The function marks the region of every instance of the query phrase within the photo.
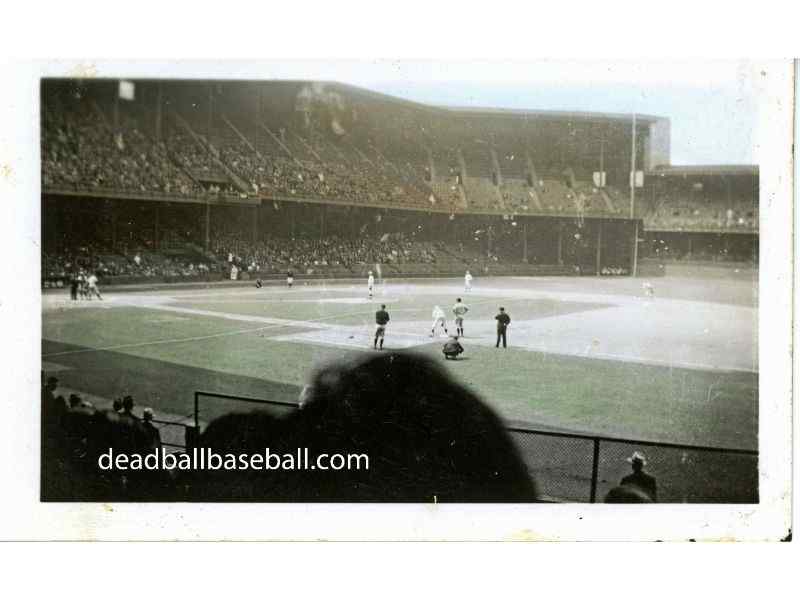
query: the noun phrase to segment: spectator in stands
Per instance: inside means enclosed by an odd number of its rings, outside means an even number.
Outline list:
[[[69,398],[69,410],[65,416],[62,426],[64,430],[64,435],[69,446],[68,450],[78,455],[84,455],[86,450],[87,439],[90,434],[91,426],[95,411],[93,406],[76,394],[71,394]]]
[[[49,376],[46,380],[42,388],[42,395],[48,399],[52,399],[54,397],[54,393],[58,386],[59,379],[54,376]]]
[[[159,430],[153,423],[154,415],[151,408],[146,408],[143,410],[142,425],[146,434],[146,447],[150,450],[161,450],[162,444]]]
[[[631,464],[632,473],[622,478],[620,485],[636,487],[647,495],[653,502],[657,501],[657,490],[656,479],[651,475],[645,472],[644,468],[647,464],[645,455],[637,451],[625,460]]]
[[[135,404],[133,396],[127,395],[122,400],[122,411],[118,414],[123,421],[130,423],[132,427],[138,426],[140,422],[139,417],[133,414],[133,408]]]
[[[52,424],[58,424],[67,410],[66,404],[62,396],[56,397],[54,394],[59,382],[58,377],[50,376],[43,385],[42,390],[42,414],[45,419]]]
[[[122,400],[122,410],[121,414],[129,418],[138,419],[132,412],[135,402],[131,395],[126,395]]]
[[[69,402],[69,409],[75,409],[80,407],[82,402],[81,397],[76,394],[70,394],[68,402]]]
[[[61,396],[55,396],[55,392],[58,386],[58,380],[55,376],[50,376],[43,382],[41,398],[41,422],[43,442],[46,450],[57,446],[59,439],[59,432],[63,425],[68,411],[65,399]],[[44,379],[44,372],[41,377]]]

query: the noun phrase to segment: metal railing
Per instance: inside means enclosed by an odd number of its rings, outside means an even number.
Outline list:
[[[280,415],[284,415],[298,409],[300,405],[291,402],[259,399],[251,397],[204,391],[195,391],[194,396],[194,427],[199,431],[201,423],[200,398],[204,397],[218,399],[214,410],[210,415],[212,419],[232,411],[224,407],[228,402],[256,404],[262,407],[270,407],[269,411]]]
[[[152,423],[158,427],[161,438],[161,445],[170,448],[177,450],[185,450],[187,447],[186,437],[187,423],[179,421],[172,421],[160,419],[153,419]]]
[[[657,501],[675,503],[729,503],[750,504],[758,502],[758,451],[753,449],[673,443],[544,430],[513,423],[506,426],[521,456],[535,480],[542,500],[561,502],[598,502],[630,472],[630,465],[626,460],[635,451],[643,452],[648,460],[646,470],[657,478]],[[185,449],[193,447],[202,427],[215,418],[236,410],[242,403],[253,404],[281,417],[298,409],[297,403],[195,390],[192,424],[183,422],[155,421],[166,426],[184,428],[184,440],[182,444],[174,438],[164,445]],[[202,398],[214,399],[213,408],[202,411]]]

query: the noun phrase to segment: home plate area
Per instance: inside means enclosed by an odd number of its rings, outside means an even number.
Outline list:
[[[353,328],[346,328],[318,329],[298,334],[284,335],[271,338],[277,341],[341,347],[360,349],[371,349],[374,341],[374,330],[368,330],[363,327]],[[393,349],[406,349],[431,343],[433,340],[425,334],[413,334],[387,330],[385,347]]]

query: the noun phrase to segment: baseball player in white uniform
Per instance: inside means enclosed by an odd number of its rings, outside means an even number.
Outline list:
[[[457,302],[453,305],[452,310],[455,316],[456,332],[457,336],[462,337],[464,334],[464,330],[463,325],[464,315],[468,312],[469,308],[463,303],[461,298],[457,298]]]
[[[432,312],[433,321],[430,336],[433,337],[435,336],[435,332],[437,327],[441,327],[444,331],[445,334],[448,334],[445,315],[444,311],[436,304]]]
[[[93,296],[97,296],[98,300],[102,300],[102,297],[97,286],[98,279],[95,273],[90,273],[86,280],[88,285],[87,292],[87,297],[91,300]]]
[[[374,291],[374,286],[375,280],[372,271],[369,271],[368,276],[368,294],[370,301],[373,297]]]
[[[471,274],[469,270],[467,270],[464,277],[464,282],[465,292],[467,292],[471,290],[473,277]]]

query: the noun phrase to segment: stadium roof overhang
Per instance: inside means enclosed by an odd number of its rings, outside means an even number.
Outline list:
[[[403,105],[423,110],[443,113],[477,117],[485,116],[521,118],[526,117],[557,120],[576,120],[600,122],[631,122],[633,114],[629,113],[621,113],[524,109],[480,107],[447,106],[422,103],[348,84],[332,81],[319,83],[337,88],[343,92],[359,96]],[[667,117],[636,113],[636,120],[641,124],[649,124],[661,121],[668,121]]]
[[[706,176],[710,177],[725,176],[745,176],[756,177],[760,174],[758,165],[697,165],[671,166],[659,166],[650,171],[650,175],[666,177],[693,177]]]
[[[633,113],[619,113],[571,111],[496,108],[476,107],[460,107],[438,106],[442,110],[466,115],[483,116],[504,116],[522,118],[528,117],[544,119],[563,120],[576,120],[600,122],[632,122]],[[639,124],[648,124],[660,121],[667,120],[667,118],[658,116],[636,113],[636,119]]]

